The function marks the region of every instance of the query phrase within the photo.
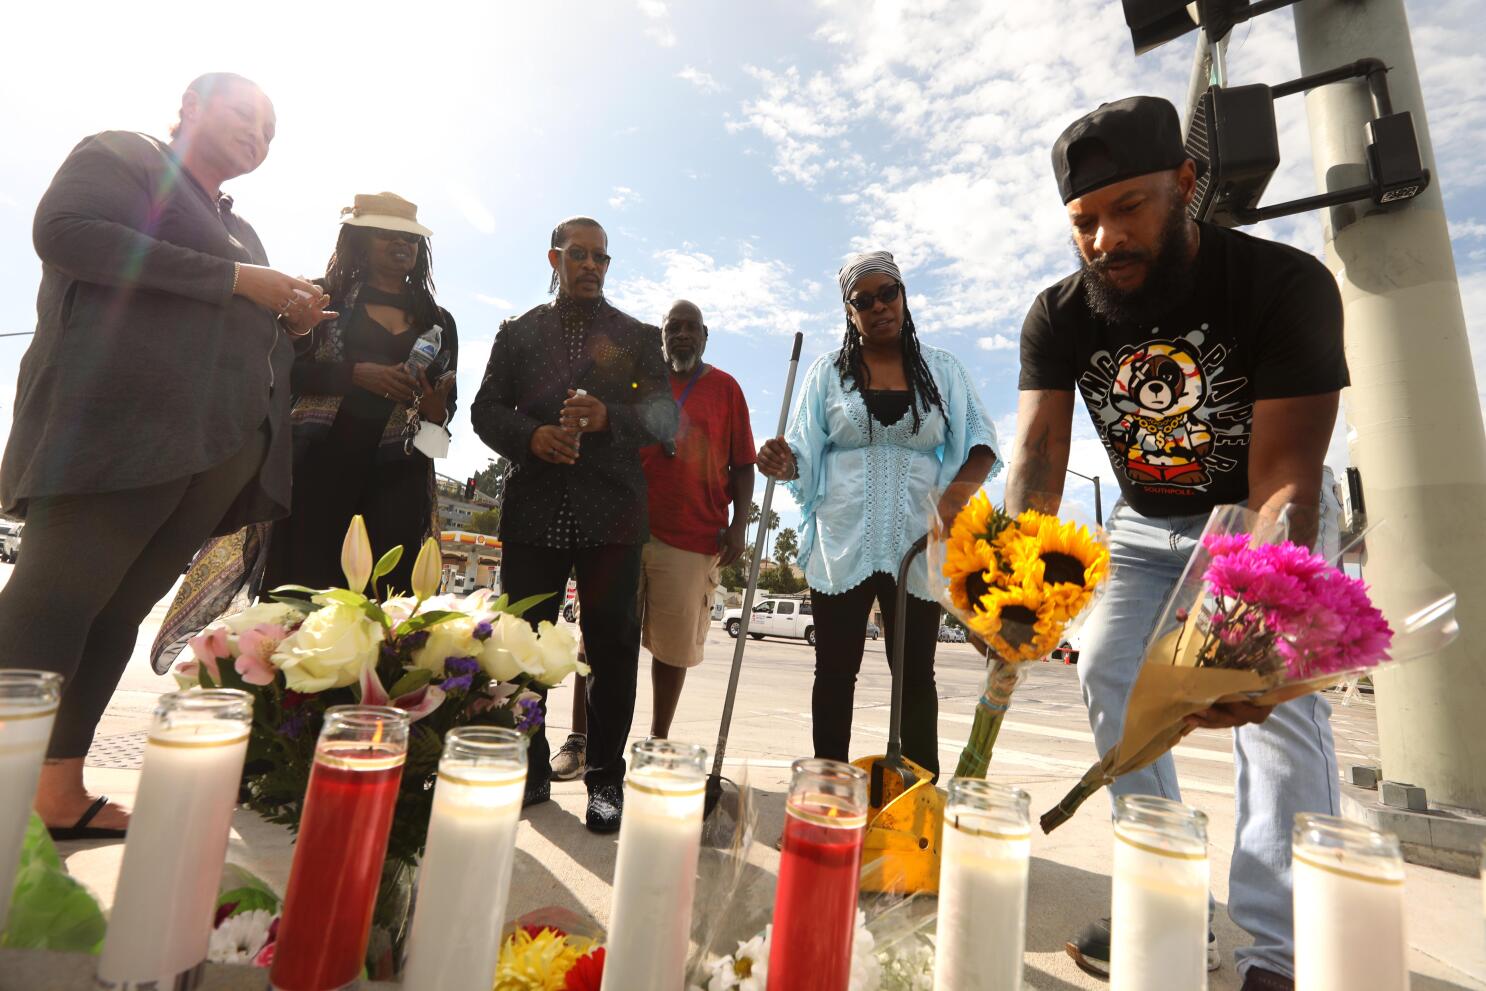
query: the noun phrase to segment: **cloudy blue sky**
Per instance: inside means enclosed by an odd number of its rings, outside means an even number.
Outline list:
[[[186,82],[202,71],[230,69],[257,79],[276,102],[280,129],[265,167],[228,187],[282,269],[306,275],[324,271],[340,209],[355,193],[391,189],[417,202],[434,238],[435,279],[462,335],[461,394],[472,398],[498,322],[545,299],[547,232],[565,214],[596,215],[611,234],[610,299],[650,322],[678,295],[699,303],[712,330],[708,359],[741,379],[760,436],[773,432],[792,331],[805,331],[807,357],[838,345],[844,323],[833,275],[847,252],[867,247],[891,249],[904,266],[917,324],[930,342],[957,352],[968,364],[1006,442],[1014,431],[1017,332],[1031,298],[1074,265],[1046,151],[1065,123],[1101,102],[1143,91],[1184,99],[1193,38],[1136,59],[1116,1],[879,3],[558,2],[518,4],[263,3],[236,8],[161,0],[146,5],[32,3],[7,13],[7,41],[0,69],[0,333],[31,330],[39,266],[29,245],[32,210],[55,168],[81,136],[111,127],[165,133]],[[1417,0],[1408,4],[1480,381],[1486,376],[1486,166],[1475,150],[1486,127],[1486,101],[1475,91],[1486,71],[1471,0]],[[1236,30],[1228,58],[1232,82],[1277,82],[1299,74],[1290,15],[1282,12]],[[1270,201],[1314,191],[1302,99],[1279,103],[1284,165],[1271,186]],[[445,473],[460,477],[484,465],[488,456],[461,414]],[[16,368],[27,338],[0,339],[0,432],[8,432]],[[1312,214],[1259,230],[1319,252],[1320,220]],[[1113,479],[1080,412],[1073,467]],[[1086,503],[1089,487],[1080,482],[1069,495]],[[782,496],[787,526],[797,516]]]

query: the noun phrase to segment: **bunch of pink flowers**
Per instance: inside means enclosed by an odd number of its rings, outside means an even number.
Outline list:
[[[1213,599],[1199,664],[1209,667],[1252,669],[1262,674],[1282,673],[1288,682],[1371,668],[1387,656],[1394,632],[1370,600],[1365,584],[1342,573],[1311,550],[1289,543],[1252,545],[1247,534],[1209,535],[1202,540],[1211,558],[1203,579]]]

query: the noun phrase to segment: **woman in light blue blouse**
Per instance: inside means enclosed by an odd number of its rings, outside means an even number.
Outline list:
[[[852,257],[838,274],[848,323],[841,350],[819,357],[807,372],[787,436],[768,440],[758,452],[758,466],[766,475],[787,482],[803,513],[799,558],[811,591],[816,657],[812,707],[815,756],[848,761],[854,688],[873,600],[881,603],[890,651],[894,642],[897,569],[910,544],[926,533],[931,510],[947,522],[1000,464],[996,436],[963,365],[950,352],[920,344],[908,309],[902,277],[890,254],[878,251]],[[928,584],[926,565],[921,556],[909,576],[904,655],[903,744],[905,756],[938,775],[937,702],[933,668],[940,611]]]

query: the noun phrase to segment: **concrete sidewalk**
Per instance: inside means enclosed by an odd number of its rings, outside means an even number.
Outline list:
[[[761,811],[758,840],[750,854],[750,877],[762,887],[754,905],[729,923],[741,939],[767,908],[768,881],[779,860],[773,846],[781,827],[790,760],[811,753],[809,705],[813,653],[803,642],[765,640],[748,643],[729,749],[728,774],[759,790]],[[1099,797],[1050,837],[1034,833],[1026,960],[1026,987],[1048,991],[1107,986],[1078,970],[1062,950],[1065,941],[1088,921],[1108,913],[1111,834],[1104,800]],[[616,838],[591,835],[583,826],[584,791],[580,782],[555,784],[553,802],[528,812],[520,827],[509,911],[515,916],[554,905],[607,922]],[[1034,816],[1052,806],[1074,784],[1095,756],[1074,668],[1039,663],[1018,692],[996,748],[990,778],[1030,791]],[[1486,987],[1481,884],[1477,879],[1409,866],[1407,886],[1414,991]],[[1230,734],[1199,730],[1176,751],[1185,798],[1210,816],[1213,893],[1220,907],[1215,926],[1224,966],[1210,978],[1213,991],[1238,988],[1231,951],[1248,939],[1226,917],[1227,875],[1233,836],[1233,766]],[[142,656],[155,629],[146,628],[90,754],[89,786],[128,804],[137,786],[137,755],[155,696],[175,684],[152,674]],[[703,665],[690,673],[671,737],[713,747],[734,642],[714,626]],[[980,687],[981,663],[967,645],[942,644],[938,656],[942,764],[952,769],[970,725]],[[852,753],[863,756],[883,752],[890,682],[882,643],[869,642],[857,691]],[[239,811],[228,856],[283,890],[292,846],[286,831]],[[1337,707],[1334,723],[1342,765],[1378,756],[1371,699],[1365,697]],[[63,852],[70,869],[109,906],[123,844],[66,844]],[[549,732],[555,749],[567,732],[573,692],[564,687],[552,693]],[[649,734],[648,657],[642,657],[634,740]]]

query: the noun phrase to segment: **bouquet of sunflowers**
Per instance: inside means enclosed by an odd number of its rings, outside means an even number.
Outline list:
[[[955,772],[957,776],[983,777],[1013,692],[1023,676],[1022,662],[1044,659],[1062,642],[1071,623],[1087,610],[1108,573],[1109,556],[1100,534],[1089,527],[1030,509],[1014,517],[995,506],[981,490],[960,511],[947,534],[939,526],[932,530],[929,547],[932,573],[941,576],[937,584],[942,605],[965,624],[985,648],[989,663],[985,687],[977,707],[971,734]]]

